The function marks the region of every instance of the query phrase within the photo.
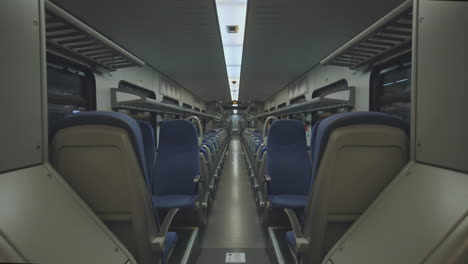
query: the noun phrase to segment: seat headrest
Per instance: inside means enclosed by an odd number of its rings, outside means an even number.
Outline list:
[[[318,126],[315,137],[315,142],[311,142],[313,161],[313,172],[315,173],[318,168],[318,165],[328,142],[328,138],[335,129],[347,126],[358,125],[382,125],[400,128],[408,134],[408,125],[403,120],[388,114],[380,112],[346,112],[344,113],[336,114],[323,119]]]
[[[278,120],[273,123],[270,128],[268,134],[267,147],[268,151],[274,151],[276,147],[287,145],[297,145],[306,148],[306,143],[305,130],[304,126],[300,121],[296,120]]]
[[[172,120],[170,121],[166,121],[162,123],[160,128],[159,135],[159,146],[158,151],[163,151],[176,146],[184,146],[186,147],[191,146],[198,149],[198,136],[194,125],[190,121],[184,120]]]
[[[148,184],[148,174],[142,138],[140,127],[135,120],[127,115],[117,112],[95,111],[86,111],[66,117],[65,119],[58,123],[52,135],[54,135],[59,130],[70,127],[88,125],[101,125],[118,127],[126,130],[129,135],[140,164],[141,169]]]

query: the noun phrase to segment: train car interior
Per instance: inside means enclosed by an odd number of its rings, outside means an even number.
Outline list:
[[[0,263],[71,264],[218,264],[222,263],[279,264],[468,264],[468,116],[468,0],[229,0],[0,0],[0,76],[3,84],[0,90]]]

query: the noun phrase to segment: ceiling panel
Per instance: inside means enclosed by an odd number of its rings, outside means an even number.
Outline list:
[[[111,39],[186,88],[207,101],[216,100],[229,100],[230,96],[227,75],[214,0],[141,0],[137,1],[121,0],[54,0],[54,2],[62,7]]]
[[[239,100],[244,102],[254,100],[264,101],[317,64],[324,58],[366,28],[403,2],[402,0],[275,0],[250,0],[247,13],[247,21],[241,78],[240,96]]]

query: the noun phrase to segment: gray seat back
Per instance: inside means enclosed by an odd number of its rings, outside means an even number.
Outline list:
[[[86,112],[67,119],[56,132],[53,138],[51,149],[51,156],[52,162],[56,169],[80,196],[119,239],[140,263],[161,263],[161,253],[152,250],[151,241],[156,237],[158,229],[156,217],[145,178],[146,171],[144,157],[142,153],[141,133],[135,120],[122,114],[110,112]]]
[[[301,256],[303,263],[319,263],[325,255],[352,224],[367,208],[393,179],[408,161],[408,136],[403,122],[387,114],[368,112],[354,112],[335,115],[324,120],[319,125],[315,141],[310,143],[314,146],[313,153],[313,174],[314,180],[303,220],[303,235],[309,242],[306,249],[302,251]]]

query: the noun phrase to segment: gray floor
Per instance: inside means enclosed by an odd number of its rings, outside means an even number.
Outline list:
[[[259,219],[252,190],[248,179],[246,165],[242,153],[241,144],[238,137],[233,137],[225,163],[222,177],[217,189],[215,199],[208,216],[206,225],[201,232],[200,241],[200,251],[196,263],[225,263],[226,257],[226,253],[233,252],[241,252],[245,253],[246,259],[246,263],[251,263],[264,264],[271,263],[268,257],[266,249],[266,235]]]

